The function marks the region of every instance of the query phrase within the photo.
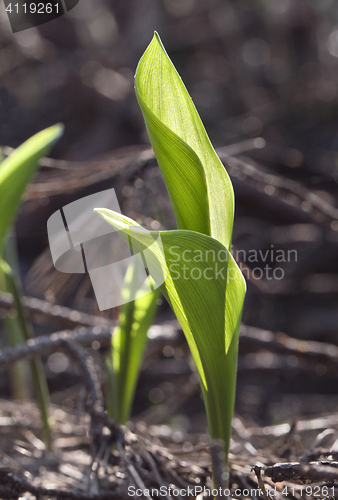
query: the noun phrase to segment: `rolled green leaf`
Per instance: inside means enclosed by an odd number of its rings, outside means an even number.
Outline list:
[[[117,213],[103,209],[95,210],[125,236],[133,252],[142,252],[150,274],[169,301],[182,327],[198,370],[206,408],[211,439],[221,445],[227,462],[235,397],[237,357],[239,329],[246,288],[245,281],[230,252],[234,213],[234,195],[231,182],[209,139],[193,103],[181,79],[169,58],[156,32],[139,63],[135,78],[136,95],[143,114],[149,137],[166,184],[178,227],[177,231],[148,232],[132,220]]]
[[[222,439],[226,452],[229,447],[235,394],[238,338],[241,315],[245,292],[245,282],[243,276],[229,252],[219,241],[200,233],[184,230],[149,232],[131,219],[118,213],[105,209],[94,209],[98,214],[115,227],[129,244],[134,252],[143,252],[148,266],[148,271],[156,283],[161,283],[160,274],[166,278],[161,290],[168,298],[185,334],[199,374],[208,416],[210,435],[212,439]]]
[[[181,79],[166,52],[156,32],[153,39],[140,60],[135,77],[135,87],[136,95],[144,117],[149,137],[166,184],[172,204],[178,227],[182,229],[189,229],[209,235],[221,242],[226,248],[230,249],[234,214],[234,197],[232,185],[228,175],[216,153],[211,143],[195,107]]]
[[[135,299],[131,300],[137,285],[139,268],[145,269],[140,260],[136,260],[128,267],[125,279],[125,283],[122,295],[124,302],[119,313],[119,325],[114,329],[112,340],[111,362],[110,366],[111,388],[108,406],[110,416],[120,423],[124,425],[129,419],[140,368],[147,339],[147,333],[153,321],[157,308],[157,301],[160,295],[160,288],[147,293],[150,284],[146,283],[137,291]],[[152,278],[147,277],[147,281]]]

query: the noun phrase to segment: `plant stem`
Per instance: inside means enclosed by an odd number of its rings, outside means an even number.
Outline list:
[[[16,400],[23,401],[29,399],[30,392],[29,387],[29,379],[30,381],[28,366],[27,362],[17,362],[9,370],[11,393]],[[14,347],[22,342],[22,338],[17,319],[17,317],[11,317],[7,314],[3,319],[8,345]]]
[[[105,363],[107,374],[107,413],[110,418],[119,421],[119,410],[118,406],[119,400],[118,396],[116,375],[113,367],[112,356],[111,350],[105,357]]]
[[[221,439],[216,439],[211,441],[211,447],[212,473],[212,487],[219,491],[224,490],[229,488],[229,467],[227,461],[227,454],[224,450],[224,443]]]
[[[9,371],[11,390],[13,397],[18,400],[27,400],[30,394],[29,385],[30,380],[29,379],[28,364],[25,362],[21,362],[14,364]],[[22,336],[17,317],[17,312],[12,309],[12,315],[10,311],[3,319],[8,346],[15,346],[22,342]],[[8,293],[6,275],[4,269],[0,265],[0,290]],[[11,248],[10,256],[15,258],[13,259],[13,268],[17,262],[15,248]],[[13,240],[9,237],[5,245],[7,251],[10,241]],[[2,253],[0,248],[0,258]]]
[[[49,402],[49,393],[47,384],[42,365],[41,360],[32,360],[30,364],[34,388],[40,410],[43,427],[43,439],[48,450],[51,450],[51,432],[49,422],[48,406]],[[17,318],[24,341],[27,341],[33,337],[32,328],[26,317],[18,288],[14,276],[10,267],[3,259],[1,262],[1,266],[6,278],[7,284],[7,291],[12,294],[15,308],[17,313]]]

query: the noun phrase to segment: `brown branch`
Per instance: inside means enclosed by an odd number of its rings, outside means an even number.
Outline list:
[[[310,462],[318,461],[321,459],[325,458],[329,458],[335,462],[337,462],[338,458],[338,452],[336,451],[330,451],[321,449],[317,449],[315,450],[311,450],[307,452],[301,457],[300,462],[303,464],[307,464]]]
[[[241,325],[240,342],[240,349],[245,349],[251,352],[254,350],[262,349],[288,355],[294,355],[298,357],[323,363],[334,363],[336,367],[338,361],[338,347],[334,345],[320,342],[299,340],[288,336],[283,333],[274,333],[270,331],[262,330],[254,327],[250,327],[245,325]]]
[[[121,442],[118,440],[116,444],[118,452],[126,467],[128,471],[130,477],[135,485],[143,491],[143,496],[148,500],[153,500],[150,496],[145,493],[146,488],[142,480],[139,475],[134,466],[130,461],[127,456]]]
[[[51,173],[47,171],[47,175],[43,172],[38,173],[37,181],[31,184],[28,188],[25,194],[25,199],[34,199],[43,196],[51,196],[63,193],[68,193],[72,192],[76,189],[80,189],[117,176],[121,174],[128,176],[132,175],[141,168],[148,163],[154,161],[154,152],[147,146],[130,146],[132,147],[122,148],[112,152],[107,155],[83,162],[79,162],[60,160],[55,160],[48,158],[43,158],[40,163],[41,166],[48,167],[59,170],[58,174],[51,179]]]
[[[80,368],[84,376],[83,381],[87,390],[90,394],[90,403],[87,410],[91,417],[91,432],[93,436],[101,432],[101,426],[104,425],[109,428],[114,439],[118,436],[124,437],[124,428],[108,417],[103,410],[103,401],[99,383],[93,361],[92,357],[88,355],[84,348],[90,346],[93,341],[97,341],[102,345],[110,346],[111,340],[111,331],[97,327],[90,329],[83,328],[77,331],[64,331],[47,336],[43,336],[29,340],[28,342],[12,347],[6,347],[0,351],[0,371],[6,370],[14,363],[23,360],[30,360],[34,358],[49,354],[56,351],[63,351],[76,361]]]
[[[6,370],[14,363],[23,360],[29,361],[35,357],[48,355],[65,347],[70,340],[84,347],[90,347],[94,341],[98,341],[103,346],[109,346],[111,341],[111,331],[100,327],[93,328],[81,329],[73,331],[62,331],[51,335],[41,336],[30,340],[26,343],[18,345],[14,347],[5,347],[0,352],[0,371]]]
[[[261,475],[262,467],[258,465],[257,465],[252,469],[255,473],[257,478],[258,484],[263,493],[265,500],[269,500],[269,498],[266,491],[265,485],[264,483]]]
[[[69,328],[77,326],[91,326],[114,327],[117,323],[111,320],[101,317],[87,314],[80,311],[57,305],[53,305],[46,301],[31,297],[27,297],[23,296],[22,301],[24,306],[30,314],[37,314],[37,315],[56,320]],[[11,295],[7,293],[0,292],[0,309],[9,310],[13,309],[13,299]]]
[[[98,412],[103,411],[103,399],[99,382],[94,364],[93,359],[82,346],[75,342],[70,340],[64,340],[63,344],[60,346],[70,357],[76,361],[84,375],[84,384],[91,397],[91,403],[90,414],[95,410],[95,414]]]
[[[270,466],[265,469],[265,475],[271,478],[274,483],[278,482],[287,481],[301,483],[301,484],[323,482],[333,482],[338,480],[338,462],[320,462],[318,463],[312,463],[308,465],[303,465],[299,463],[283,463]]]
[[[332,206],[317,195],[299,183],[295,181],[264,172],[254,165],[253,160],[245,160],[231,156],[219,150],[219,154],[220,158],[225,165],[229,167],[229,173],[230,177],[234,176],[236,177],[239,172],[246,175],[250,180],[254,182],[254,187],[261,187],[272,186],[276,190],[270,194],[276,196],[284,202],[286,202],[281,195],[281,192],[292,194],[299,200],[299,206],[303,200],[309,204],[309,208],[313,207],[320,213],[324,215],[332,221],[338,220],[338,209]]]
[[[334,414],[335,415],[331,415],[304,420],[300,420],[295,423],[295,433],[304,432],[323,429],[334,426],[338,425],[338,415]],[[253,436],[267,436],[280,437],[285,435],[290,432],[291,426],[289,423],[280,424],[262,427],[252,427],[248,428],[248,432]]]

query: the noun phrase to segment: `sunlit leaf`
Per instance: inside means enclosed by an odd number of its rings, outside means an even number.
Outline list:
[[[5,292],[10,292],[13,296],[17,317],[7,320],[7,333],[9,344],[15,344],[29,340],[32,336],[32,329],[24,311],[19,290],[12,270],[7,262],[3,260],[6,235],[12,225],[23,194],[27,186],[32,179],[37,168],[39,160],[48,153],[52,146],[61,135],[63,130],[63,126],[55,125],[33,136],[18,148],[8,157],[2,161],[2,154],[0,160],[0,280],[0,289]],[[47,384],[41,360],[32,360],[30,364],[35,392],[39,403],[44,433],[44,439],[48,449],[51,449],[51,435],[48,417],[48,403],[49,397]]]
[[[32,179],[38,165],[39,160],[48,153],[52,146],[60,136],[63,130],[63,126],[59,125],[55,125],[35,135],[28,140],[14,151],[12,155],[6,158],[0,165],[0,254],[4,238],[6,234],[13,222],[23,194],[27,186]]]
[[[122,291],[123,304],[120,311],[119,324],[114,330],[112,340],[112,353],[111,376],[115,379],[111,392],[110,415],[121,424],[125,424],[129,417],[134,396],[136,385],[146,343],[148,331],[153,321],[157,308],[157,301],[160,295],[160,288],[148,293],[149,288],[148,279],[146,284],[137,291],[135,300],[130,300],[134,295],[138,280],[139,266],[144,270],[143,264],[138,259],[129,266],[126,274],[125,285]]]
[[[135,88],[138,101],[142,111],[150,140],[167,186],[179,229],[189,229],[209,235],[218,240],[229,249],[230,248],[234,213],[234,198],[232,184],[208,137],[204,127],[193,103],[181,79],[166,52],[156,32],[154,38],[143,55],[137,68],[135,80]]]
[[[238,336],[241,314],[245,292],[245,280],[228,250],[218,241],[201,233],[183,230],[151,232],[145,230],[134,221],[118,213],[105,209],[94,210],[118,230],[134,251],[143,252],[148,266],[148,271],[156,283],[160,281],[160,269],[166,281],[160,288],[169,299],[173,309],[182,326],[197,367],[200,378],[207,410],[211,437],[223,439],[227,450],[229,445],[235,390]]]

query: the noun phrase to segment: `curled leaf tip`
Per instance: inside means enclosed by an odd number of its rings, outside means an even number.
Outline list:
[[[153,39],[151,43],[158,43],[161,49],[168,55],[165,48],[163,44],[160,36],[158,32],[156,31],[155,30]]]
[[[159,33],[156,31],[154,31],[154,35],[153,39],[154,39],[161,43],[162,45],[162,43]]]

